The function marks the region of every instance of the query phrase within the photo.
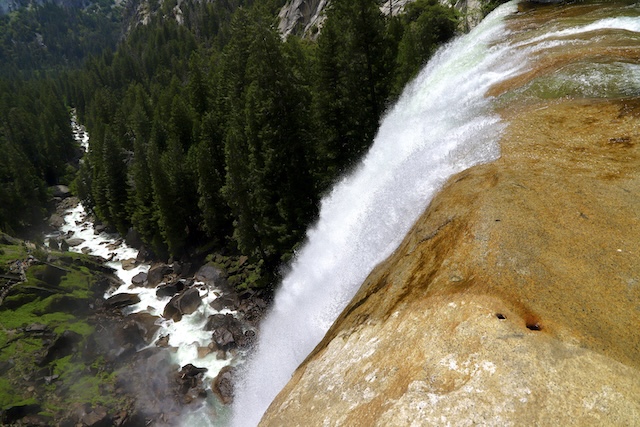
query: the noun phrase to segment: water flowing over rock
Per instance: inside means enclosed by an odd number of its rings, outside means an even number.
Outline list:
[[[202,302],[199,292],[197,288],[190,288],[173,297],[165,307],[163,314],[163,317],[177,321],[181,319],[183,315],[191,314],[196,311]]]
[[[640,411],[640,267],[640,227],[636,226],[640,203],[640,86],[636,77],[639,52],[640,17],[623,2],[572,4],[562,11],[541,8],[507,21],[514,57],[525,51],[527,68],[488,90],[507,126],[500,140],[501,158],[490,163],[478,165],[452,176],[394,253],[374,269],[324,337],[298,369],[263,417],[260,426],[300,425],[313,426],[498,425],[635,425]],[[617,73],[599,73],[604,64]],[[570,84],[580,75],[580,85]]]

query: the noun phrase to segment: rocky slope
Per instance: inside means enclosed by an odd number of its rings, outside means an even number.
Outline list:
[[[493,163],[476,166],[451,178],[395,252],[373,271],[322,341],[300,367],[270,407],[260,425],[353,426],[464,425],[637,425],[640,408],[640,255],[640,97],[618,97],[612,100],[563,94],[554,100],[511,103],[500,112],[509,125],[501,140],[501,158]],[[605,63],[610,55],[613,64],[637,58],[637,50],[619,38],[614,46],[573,45],[572,49],[541,56],[533,73],[506,82],[489,93],[497,96],[522,87],[530,88],[555,71],[566,72],[568,63],[595,54]],[[540,24],[533,19],[521,25],[536,29]],[[565,16],[586,12],[575,8]],[[591,14],[598,10],[581,5]],[[588,92],[586,83],[578,89]]]
[[[105,290],[119,286],[120,282],[111,269],[104,266],[105,259],[88,255],[47,249],[0,233],[0,425],[27,425],[34,426],[67,425],[101,426],[180,425],[183,415],[200,407],[206,398],[226,404],[231,402],[234,368],[227,366],[209,385],[204,375],[207,369],[189,364],[179,366],[173,356],[179,349],[170,346],[169,336],[160,334],[160,317],[146,312],[126,314],[127,307],[141,301],[137,293],[118,293],[104,300]],[[171,296],[162,316],[179,322],[183,316],[194,312],[203,302],[199,292],[200,287],[215,289],[217,297],[211,304],[218,311],[229,309],[242,315],[216,314],[209,317],[204,328],[212,337],[212,344],[197,349],[199,358],[214,354],[216,360],[229,360],[252,343],[254,326],[267,304],[256,292],[236,293],[227,283],[245,273],[242,263],[218,257],[213,262],[199,267],[175,262],[171,265],[156,262],[147,273],[140,273],[132,278],[133,283],[152,289],[160,296]],[[61,240],[69,247],[72,239]]]

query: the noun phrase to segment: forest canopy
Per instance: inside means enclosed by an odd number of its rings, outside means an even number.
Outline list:
[[[209,252],[247,255],[258,273],[247,286],[270,286],[276,282],[281,265],[291,259],[317,215],[321,196],[369,149],[385,110],[437,49],[457,32],[458,16],[453,8],[440,5],[436,0],[419,0],[407,6],[405,13],[391,17],[382,15],[377,0],[333,0],[326,12],[326,20],[315,42],[291,36],[284,41],[276,29],[276,16],[284,1],[231,1],[181,2],[178,20],[174,2],[159,3],[144,25],[130,25],[123,31],[127,9],[100,6],[103,13],[73,12],[51,4],[2,18],[1,58],[10,58],[2,70],[4,76],[20,76],[2,84],[0,143],[8,154],[0,163],[2,201],[8,201],[0,215],[0,227],[17,231],[42,218],[47,186],[67,182],[75,175],[72,188],[90,211],[123,235],[134,234],[160,258],[181,258]],[[76,174],[68,111],[74,107],[91,135],[90,148]],[[63,19],[71,23],[67,33],[53,25]],[[115,45],[116,23],[125,36]],[[101,44],[91,44],[91,34],[100,34]],[[21,212],[19,222],[7,213]],[[17,165],[30,172],[16,175]],[[9,48],[17,41],[26,49]],[[51,41],[38,48],[39,39]]]

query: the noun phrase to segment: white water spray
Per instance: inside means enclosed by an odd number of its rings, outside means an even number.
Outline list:
[[[498,138],[504,126],[491,110],[490,101],[483,96],[490,86],[517,72],[527,62],[505,44],[504,17],[516,11],[516,4],[512,2],[496,10],[473,31],[442,49],[407,89],[397,104],[385,118],[373,145],[359,167],[349,176],[341,181],[322,203],[319,221],[307,234],[307,243],[298,254],[276,296],[272,310],[262,323],[259,341],[254,354],[246,365],[236,391],[233,425],[239,427],[256,426],[272,400],[285,385],[296,368],[318,343],[373,268],[392,253],[447,178],[473,165],[493,160],[499,156]]]

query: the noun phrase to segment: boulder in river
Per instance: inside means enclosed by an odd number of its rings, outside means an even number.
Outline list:
[[[48,223],[51,227],[55,229],[59,229],[63,226],[65,222],[64,219],[61,215],[57,213],[53,213],[49,218]]]
[[[136,265],[137,264],[136,259],[133,258],[131,259],[122,260],[121,263],[123,270],[127,271],[130,270],[134,269]]]
[[[209,285],[218,286],[223,286],[226,282],[226,273],[221,269],[213,265],[207,264],[199,269],[196,273],[194,277],[196,281],[200,281],[205,283]]]
[[[67,238],[69,239],[65,239],[65,241],[68,247],[75,247],[80,245],[84,243],[85,241],[84,239],[80,238]]]
[[[171,267],[165,264],[159,263],[161,264],[156,264],[152,266],[149,270],[147,274],[147,287],[155,287],[162,282],[166,274],[168,274],[172,271]]]
[[[167,297],[167,296],[171,297],[184,290],[185,286],[184,282],[180,280],[170,283],[160,284],[156,289],[156,296],[159,298]]]
[[[163,314],[163,317],[176,321],[180,321],[183,315],[191,314],[196,311],[202,302],[198,289],[194,288],[190,288],[174,296],[165,307]]]
[[[237,347],[245,347],[250,343],[251,339],[250,335],[245,335],[243,323],[231,314],[214,314],[209,317],[204,329],[207,330],[212,331],[212,339],[219,349],[226,350]]]
[[[136,304],[140,302],[140,298],[137,294],[123,293],[119,293],[114,295],[113,295],[106,300],[104,304],[106,308],[117,309],[127,307],[127,306]]]
[[[214,380],[212,381],[211,388],[213,392],[220,400],[223,404],[227,405],[233,403],[234,389],[234,379],[236,372],[236,368],[231,366],[225,366],[220,371]]]
[[[143,286],[145,283],[147,279],[147,273],[143,272],[140,272],[135,275],[131,280],[132,284],[136,286]]]
[[[198,398],[202,398],[206,397],[206,391],[203,386],[203,376],[206,371],[207,373],[207,368],[201,368],[197,367],[192,364],[187,364],[181,368],[180,372],[176,373],[176,381],[178,385],[178,389],[184,403],[189,403]]]
[[[239,300],[236,294],[224,294],[226,295],[221,295],[214,300],[210,304],[211,308],[217,311],[221,311],[225,309],[232,309],[234,310],[238,308]]]

